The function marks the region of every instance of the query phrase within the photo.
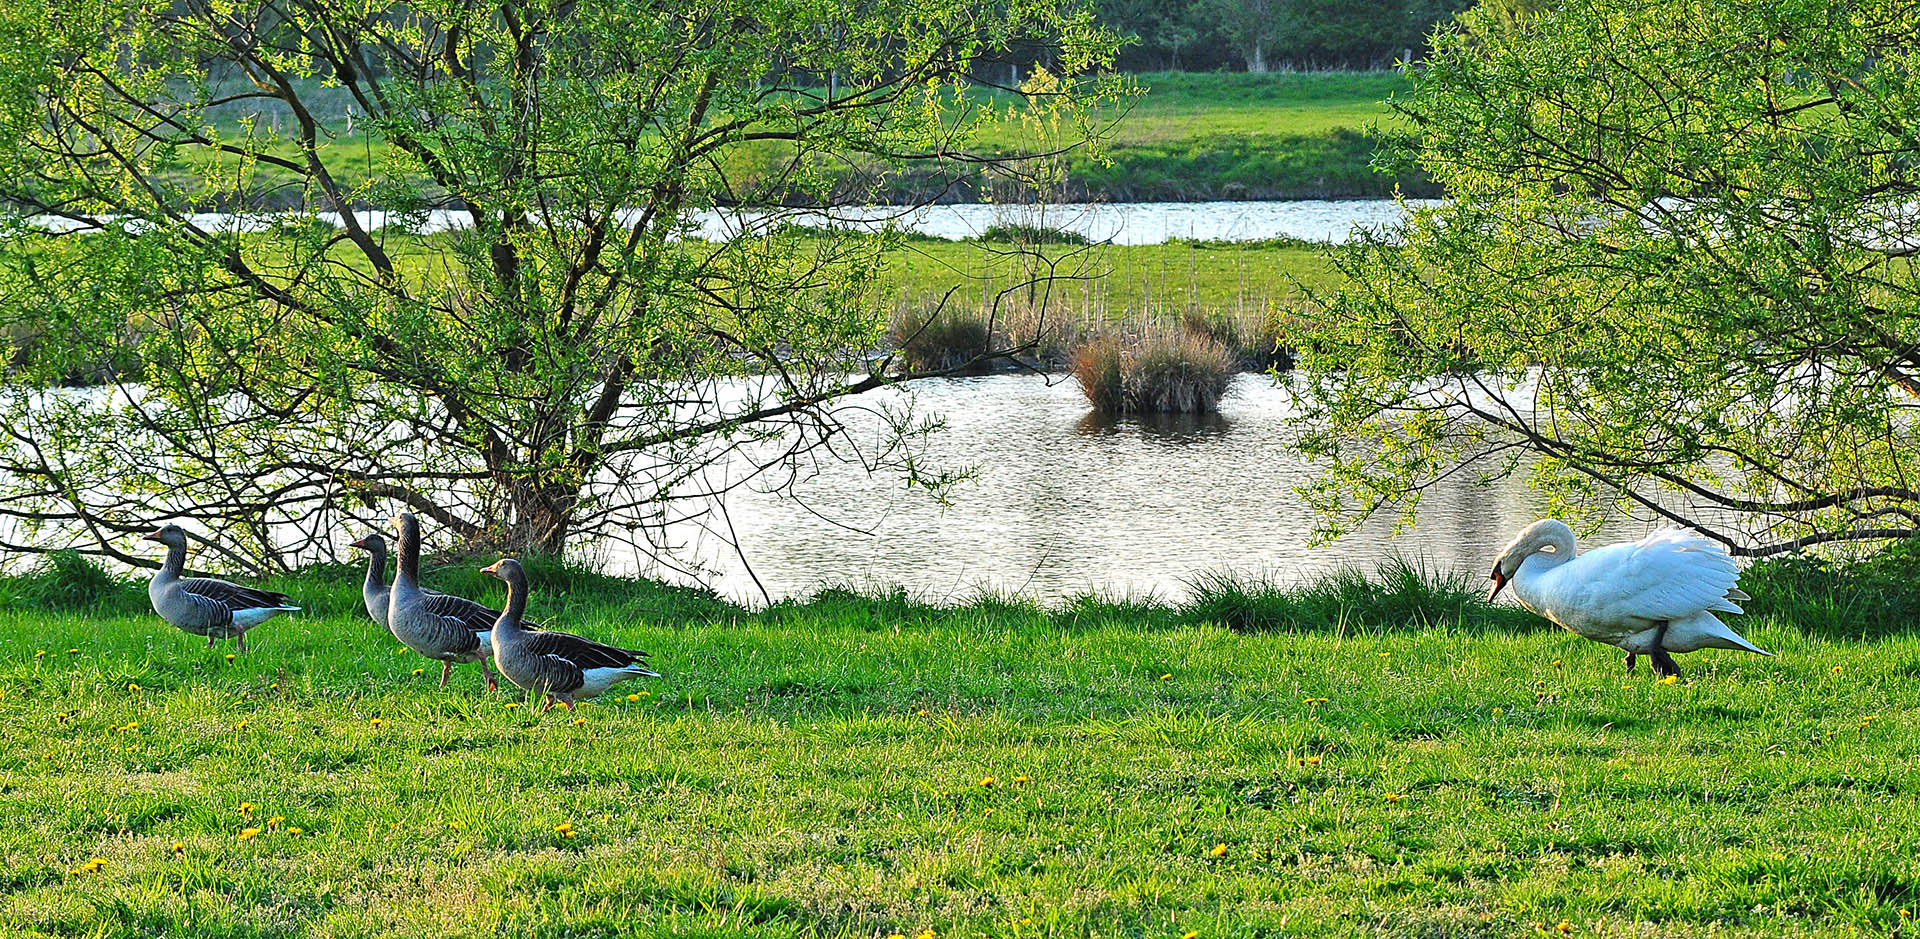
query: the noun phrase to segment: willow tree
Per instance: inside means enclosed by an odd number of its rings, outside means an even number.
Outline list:
[[[894,234],[793,228],[783,206],[821,206],[886,193],[909,202],[948,198],[1036,155],[973,148],[983,126],[1043,110],[1052,126],[1084,129],[1083,107],[1116,87],[1097,76],[1113,48],[1077,0],[505,0],[490,4],[430,0],[29,0],[0,11],[0,185],[10,219],[0,241],[0,313],[16,346],[4,398],[0,542],[27,549],[74,543],[125,559],[121,540],[163,515],[190,518],[219,533],[233,563],[271,567],[321,555],[342,521],[408,507],[472,542],[557,554],[579,533],[657,531],[675,497],[716,492],[839,438],[836,404],[907,377],[871,355],[886,325],[874,281]],[[1041,66],[1025,89],[980,88],[974,76],[1006,77],[1008,49]],[[750,236],[715,234],[717,212]],[[88,390],[56,389],[76,377],[106,382]]]
[[[1623,508],[1695,525],[1745,555],[1911,535],[1920,520],[1920,462],[1913,414],[1920,403],[1920,235],[1920,7],[1897,2],[1778,3],[1753,0],[1568,0],[1519,18],[1475,10],[1441,35],[1398,108],[1412,134],[1389,158],[1416,161],[1445,186],[1449,198],[1341,258],[1348,283],[1301,335],[1307,445],[1330,465],[1314,494],[1334,530],[1388,506],[1415,507],[1423,490],[1452,473],[1527,474],[1561,510],[1588,519]]]

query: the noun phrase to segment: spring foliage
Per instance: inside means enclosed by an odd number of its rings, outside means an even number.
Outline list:
[[[1463,467],[1493,475],[1528,471],[1559,511],[1590,518],[1627,505],[1696,525],[1741,553],[1767,554],[1823,542],[1858,542],[1913,533],[1920,518],[1913,411],[1920,393],[1920,282],[1912,263],[1920,165],[1920,11],[1908,4],[1576,0],[1533,13],[1475,11],[1439,40],[1399,107],[1419,137],[1386,160],[1414,160],[1445,186],[1450,198],[1339,258],[1349,284],[1300,329],[1307,445],[1331,465],[1314,495],[1334,531],[1389,505],[1415,506],[1425,484]]]

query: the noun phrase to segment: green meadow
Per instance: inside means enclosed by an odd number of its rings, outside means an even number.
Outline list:
[[[1433,195],[1424,178],[1396,178],[1369,167],[1378,141],[1365,135],[1375,129],[1390,133],[1401,126],[1385,100],[1405,89],[1407,81],[1397,72],[1310,72],[1260,75],[1235,73],[1149,73],[1134,77],[1141,93],[1092,113],[1090,124],[1105,137],[1098,152],[1078,150],[1068,156],[1061,197],[1118,201],[1379,197],[1393,194],[1396,183],[1412,194]],[[363,125],[348,134],[344,91],[310,87],[326,132],[319,153],[349,190],[391,170],[392,148]],[[987,152],[1006,153],[1053,149],[1061,142],[1018,120],[1005,120],[983,127],[973,145]],[[774,145],[739,152],[727,168],[743,180],[778,175],[789,157]],[[282,200],[299,196],[299,189],[270,167],[256,167],[256,186]],[[880,188],[905,202],[927,198],[910,178],[888,182]],[[290,119],[259,116],[250,126],[260,133],[290,134]],[[975,92],[973,98],[1004,113],[1017,102],[1011,93]],[[267,154],[297,160],[301,152],[292,139],[278,139],[264,147]],[[243,112],[233,111],[222,115],[220,127],[230,137],[244,133]]]
[[[138,585],[84,588],[15,576],[0,589],[0,933],[68,937],[642,936],[1651,936],[1908,935],[1920,887],[1920,653],[1900,585],[1796,562],[1749,574],[1755,609],[1740,628],[1778,658],[1710,651],[1681,657],[1683,680],[1623,675],[1618,654],[1404,569],[1287,589],[1214,579],[1179,607],[1085,596],[1048,609],[996,596],[944,607],[835,590],[754,612],[697,593],[536,565],[532,614],[553,625],[650,650],[664,674],[568,713],[540,713],[461,668],[450,687],[361,614],[350,570],[280,580],[308,609],[255,630],[249,655],[230,659],[144,613]],[[429,571],[428,582],[485,596],[469,563]]]

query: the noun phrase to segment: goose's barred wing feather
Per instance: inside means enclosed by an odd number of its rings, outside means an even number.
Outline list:
[[[208,578],[187,578],[179,581],[179,590],[221,605],[231,611],[258,608],[272,608],[291,605],[289,596],[282,593],[251,588],[223,580]]]
[[[422,607],[435,614],[460,623],[465,628],[476,633],[491,631],[501,612],[476,602],[462,597],[430,591],[423,591]],[[538,625],[529,621],[524,624],[528,629],[539,629]]]
[[[528,634],[528,650],[531,654],[552,656],[566,661],[583,670],[595,668],[622,668],[634,665],[647,656],[646,652],[623,649],[562,632],[544,630]]]

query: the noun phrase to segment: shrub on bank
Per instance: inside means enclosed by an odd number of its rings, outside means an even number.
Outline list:
[[[1208,336],[1182,331],[1171,334],[1148,337],[1125,344],[1113,338],[1096,339],[1075,350],[1072,371],[1091,404],[1101,413],[1215,413],[1239,365],[1227,348]]]

